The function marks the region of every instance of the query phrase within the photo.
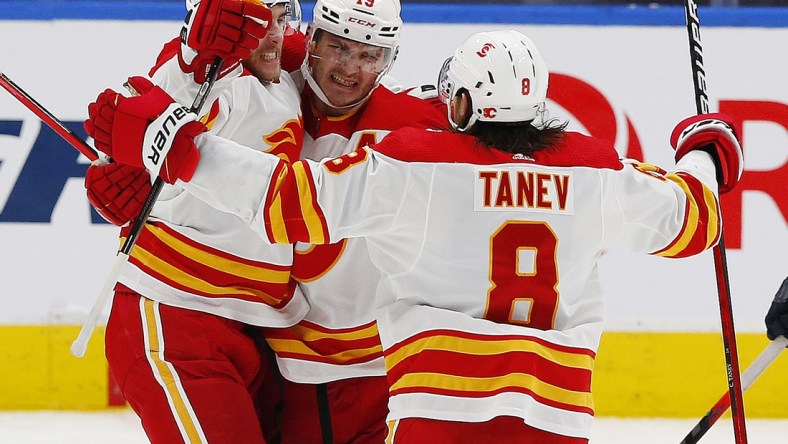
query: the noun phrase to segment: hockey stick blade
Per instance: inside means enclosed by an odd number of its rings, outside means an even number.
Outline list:
[[[122,268],[128,260],[128,256],[120,252],[116,257],[110,272],[110,276],[115,276],[114,280],[108,279],[104,284],[99,294],[102,295],[111,294],[116,280],[119,275]],[[88,342],[94,328],[86,328],[84,324],[76,340],[71,344],[70,351],[75,357],[83,357],[86,351]],[[89,312],[88,319],[98,319],[102,313],[109,299],[106,297],[99,297]]]
[[[752,384],[780,354],[788,345],[788,339],[784,336],[780,336],[770,343],[744,372],[741,378],[742,390],[746,391]],[[731,404],[730,397],[730,393],[726,392],[684,438],[680,444],[696,444],[716,422],[729,408]]]
[[[68,128],[57,118],[20,87],[4,74],[0,71],[0,85],[21,103],[38,117],[54,131],[91,161],[97,160],[99,156],[95,150]]]
[[[110,272],[92,308],[77,337],[71,345],[71,353],[77,357],[83,357],[87,348],[87,344],[93,332],[104,309],[112,299],[114,287],[124,266],[128,261],[132,250],[141,232],[164,185],[162,178],[157,177],[148,196],[145,201],[139,214],[135,219],[128,235],[116,257]],[[202,84],[193,102],[190,111],[198,114],[208,96],[209,92],[215,81],[222,64],[222,58],[216,57],[209,70],[206,81]]]

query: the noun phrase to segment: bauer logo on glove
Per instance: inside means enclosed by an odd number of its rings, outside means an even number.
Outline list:
[[[208,129],[197,120],[197,116],[187,108],[177,103],[163,90],[142,77],[131,77],[128,83],[141,95],[133,97],[125,97],[112,90],[105,90],[88,108],[89,119],[85,123],[85,128],[89,135],[95,139],[97,148],[119,163],[146,168],[154,179],[157,175],[170,185],[179,179],[186,181],[190,180],[199,161],[199,152],[194,143],[194,138]]]
[[[171,149],[175,135],[185,124],[196,120],[196,115],[189,112],[188,108],[173,102],[160,116],[150,124],[143,140],[143,161],[146,169],[153,172],[158,172],[161,168],[161,159],[165,158]]]

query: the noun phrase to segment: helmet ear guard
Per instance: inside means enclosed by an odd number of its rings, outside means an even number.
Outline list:
[[[441,70],[438,81],[441,97],[446,99],[449,104],[449,120],[454,130],[465,131],[472,127],[477,121],[507,123],[532,121],[544,112],[549,75],[543,58],[533,42],[521,33],[512,30],[477,33],[471,36],[458,47],[453,57],[447,60]],[[466,123],[454,122],[450,102],[461,90],[466,90],[469,96],[472,114]]]

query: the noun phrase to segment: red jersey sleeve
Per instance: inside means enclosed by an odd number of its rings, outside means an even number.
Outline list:
[[[301,32],[296,30],[294,33],[285,35],[281,53],[281,64],[282,70],[289,72],[293,72],[298,70],[306,56],[306,36]]]

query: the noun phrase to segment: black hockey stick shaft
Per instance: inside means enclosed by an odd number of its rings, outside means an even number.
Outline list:
[[[720,310],[727,375],[735,441],[736,444],[747,444],[747,438],[743,399],[732,307],[723,232],[720,232],[719,242],[713,249],[714,260]],[[684,0],[685,14],[687,27],[697,114],[709,113],[709,102],[706,90],[706,77],[703,62],[703,56],[700,35],[700,24],[697,3],[693,0]]]
[[[163,187],[164,183],[161,177],[157,177],[147,198],[143,205],[139,215],[135,219],[129,234],[121,248],[121,253],[129,255],[138,238]],[[216,57],[208,72],[206,80],[201,86],[196,96],[190,109],[190,112],[199,113],[215,81],[222,64],[222,58]]]
[[[14,97],[37,116],[54,131],[91,161],[96,161],[99,157],[97,152],[81,138],[68,128],[56,117],[20,87],[4,74],[0,71],[0,85]]]

